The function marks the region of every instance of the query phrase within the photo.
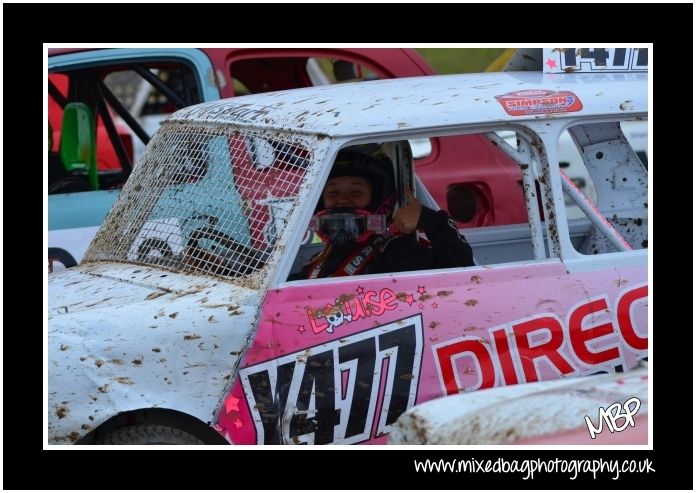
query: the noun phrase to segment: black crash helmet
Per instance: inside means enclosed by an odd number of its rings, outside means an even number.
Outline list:
[[[396,202],[396,194],[393,164],[387,156],[376,157],[365,152],[352,150],[343,150],[339,152],[330,173],[329,178],[348,176],[355,176],[362,177],[368,180],[372,186],[372,198],[366,209],[375,214],[383,214],[390,218]],[[323,200],[320,200],[317,210],[324,209]]]

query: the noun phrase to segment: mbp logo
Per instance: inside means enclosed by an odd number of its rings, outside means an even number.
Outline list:
[[[618,402],[611,405],[605,409],[601,407],[599,409],[597,422],[599,427],[594,426],[589,416],[585,416],[585,420],[590,434],[591,439],[595,439],[597,434],[602,432],[604,422],[611,433],[624,431],[629,425],[634,428],[635,424],[632,417],[640,410],[641,402],[637,397],[632,397],[622,404]],[[624,419],[623,424],[618,425],[617,422]]]

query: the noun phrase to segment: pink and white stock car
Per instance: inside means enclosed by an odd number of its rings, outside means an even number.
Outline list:
[[[201,104],[180,110],[162,123],[79,267],[49,276],[48,364],[48,442],[53,443],[166,443],[317,444],[385,443],[396,420],[412,406],[447,395],[605,372],[630,371],[648,356],[648,183],[646,170],[622,133],[620,122],[647,119],[647,73],[550,74],[511,72],[382,80],[267,93]],[[522,178],[517,188],[526,205],[527,223],[461,230],[474,249],[475,267],[286,281],[319,247],[301,243],[338,150],[359,145],[385,153],[396,166],[397,190],[414,184],[419,201],[435,209],[435,203],[415,177],[408,139],[477,134],[491,140],[519,164]],[[570,131],[597,190],[596,202],[589,201],[558,168],[558,138],[564,130]],[[584,210],[584,218],[566,218],[564,191]],[[516,146],[500,135],[516,132]]]

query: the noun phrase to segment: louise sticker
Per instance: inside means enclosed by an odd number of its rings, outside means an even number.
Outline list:
[[[495,97],[508,114],[514,116],[549,113],[575,112],[582,110],[583,106],[579,99],[573,92],[567,91],[532,90],[516,91]]]

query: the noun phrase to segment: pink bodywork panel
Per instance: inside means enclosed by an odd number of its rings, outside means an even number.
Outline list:
[[[421,274],[394,274],[376,278],[353,277],[307,286],[292,286],[267,292],[256,333],[214,427],[236,444],[274,443],[384,443],[391,425],[406,408],[444,395],[490,387],[611,371],[620,365],[626,371],[647,355],[647,272],[645,268],[623,268],[588,273],[568,274],[562,263],[548,262],[542,264]]]

